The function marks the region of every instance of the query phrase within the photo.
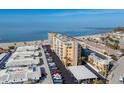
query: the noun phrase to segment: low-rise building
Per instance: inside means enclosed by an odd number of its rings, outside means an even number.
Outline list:
[[[52,78],[50,74],[49,68],[47,62],[45,54],[43,49],[42,46],[36,45],[38,46],[31,45],[33,46],[29,45],[31,46],[27,45],[29,46],[21,46],[20,48],[20,46],[15,49],[5,64],[5,65],[4,69],[0,70],[0,83],[8,84],[12,83],[16,84],[25,83],[38,83],[47,84],[51,84],[53,83]],[[4,57],[3,53],[0,57],[2,59]],[[43,71],[40,69],[44,69]]]
[[[25,66],[35,65],[39,64],[40,61],[38,56],[39,54],[38,50],[37,52],[36,50],[39,48],[35,46],[36,47],[32,46],[25,46],[21,47],[18,47],[16,50],[11,56],[8,60],[6,64],[7,69],[9,67],[16,67],[20,66],[18,67]]]
[[[105,55],[97,52],[93,53],[91,53],[88,57],[88,62],[94,67],[99,70],[99,72],[105,76],[106,76],[109,70],[110,62],[112,61],[111,57]]]
[[[87,83],[85,84],[89,83],[93,83],[93,80],[96,80],[98,77],[92,72],[84,66],[82,65],[78,66],[72,66],[68,67],[68,69],[76,79],[78,82],[79,83]]]
[[[34,51],[38,49],[38,46],[32,46],[34,45],[30,46],[22,46],[17,48],[16,51],[17,52],[30,51]]]
[[[13,57],[13,58],[18,56],[19,57],[24,56],[22,57],[27,56],[33,56],[37,57],[39,54],[39,52],[37,51],[27,51],[19,52],[15,51],[12,55],[11,57]]]
[[[20,67],[22,68],[18,67],[13,67],[15,68],[8,68],[0,71],[0,83],[3,84],[11,84],[15,83],[13,84],[17,83],[15,84],[20,83],[29,83],[34,82],[40,79],[41,75],[40,68],[38,67],[22,67],[24,68]]]
[[[88,39],[78,38],[80,39],[76,38],[80,41],[79,42],[83,48],[88,48],[99,52],[104,53],[108,55],[112,55],[115,54],[115,50],[110,48],[103,44],[94,42],[92,41],[86,40]]]
[[[23,66],[21,67],[25,66],[36,65],[39,63],[39,58],[19,58],[21,59],[15,58],[17,59],[9,59],[6,64],[7,69],[9,67],[20,67]]]

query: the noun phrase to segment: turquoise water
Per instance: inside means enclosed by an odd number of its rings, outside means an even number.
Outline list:
[[[18,26],[14,27],[16,26],[13,27],[9,25],[10,26],[0,26],[0,42],[13,42],[26,41],[39,40],[43,40],[48,38],[48,32],[59,32],[67,35],[74,36],[89,35],[97,34],[102,33],[108,32],[112,31],[113,28],[106,28],[104,27],[105,28],[98,27],[100,28],[96,27],[98,28],[91,27],[93,28],[85,27],[72,27],[74,26],[70,27],[52,27],[36,26],[29,26],[31,25],[27,26],[26,25],[22,26]]]

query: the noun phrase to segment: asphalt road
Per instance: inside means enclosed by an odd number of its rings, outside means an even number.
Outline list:
[[[64,82],[64,84],[77,84],[77,82],[74,82],[77,80],[73,77],[72,77],[71,73],[67,70],[59,58],[55,53],[51,51],[50,46],[46,46],[46,47],[53,59],[59,69],[62,73],[61,75],[62,75]]]

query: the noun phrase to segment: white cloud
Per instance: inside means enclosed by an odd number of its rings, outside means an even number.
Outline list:
[[[43,14],[43,16],[64,16],[77,15],[89,15],[102,14],[106,14],[119,13],[123,12],[124,14],[124,10],[118,9],[120,10],[115,9],[109,10],[110,9],[106,10],[101,9],[103,10],[98,9],[100,10],[85,10],[87,11],[80,10],[69,12],[58,13],[48,14]],[[60,11],[61,11],[61,10],[60,9]]]

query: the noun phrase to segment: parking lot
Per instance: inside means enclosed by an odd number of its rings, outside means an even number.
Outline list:
[[[75,84],[78,82],[74,82],[77,80],[73,77],[72,77],[71,73],[67,70],[61,61],[55,53],[51,51],[50,46],[43,46],[43,48],[44,48],[47,60],[50,70],[52,78],[54,83],[56,84],[60,83],[58,84]]]
[[[45,46],[44,49],[47,60],[48,64],[52,78],[54,84],[63,84],[63,79],[61,73],[61,72],[58,67],[55,63],[49,52],[46,48]]]

